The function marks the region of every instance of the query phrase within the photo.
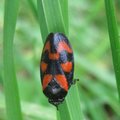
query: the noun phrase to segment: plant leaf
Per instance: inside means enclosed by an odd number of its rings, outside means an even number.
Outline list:
[[[65,34],[68,34],[68,1],[66,0],[65,1],[63,0],[62,1],[58,0],[38,0],[38,12],[40,27],[42,38],[44,43],[45,41],[45,39],[50,32],[61,32]],[[62,120],[64,119],[69,120],[81,120],[83,119],[82,114],[80,107],[80,99],[77,87],[77,84],[70,88],[69,93],[66,98],[65,102],[59,106],[59,112],[57,114],[59,120],[61,119]]]
[[[16,22],[18,11],[19,4],[19,0],[15,0],[11,1],[9,0],[5,0],[5,7],[4,24],[4,36],[3,47],[4,51],[3,56],[4,61],[4,87],[5,91],[6,103],[7,119],[10,120],[22,120],[22,118],[20,106],[19,96],[18,92],[18,88],[17,84],[16,75],[14,67],[13,50],[13,41],[15,29]]]
[[[112,53],[113,61],[115,72],[117,85],[118,89],[119,98],[120,100],[120,46],[119,35],[117,26],[117,22],[115,14],[114,5],[114,1],[112,0],[105,0],[105,5],[107,18],[108,28],[110,40]]]

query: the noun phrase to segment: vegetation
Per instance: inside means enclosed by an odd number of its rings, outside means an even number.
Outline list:
[[[21,0],[20,3],[16,0],[12,3],[7,0],[1,0],[0,9],[0,78],[0,120],[4,120],[8,117],[8,120],[22,120],[22,114],[23,116],[23,120],[61,120],[65,119],[74,120],[81,120],[85,119],[92,120],[119,120],[120,116],[120,106],[118,98],[118,93],[120,93],[119,84],[119,42],[118,31],[120,27],[117,23],[115,17],[120,22],[119,17],[120,19],[119,11],[120,13],[119,4],[114,4],[112,0],[105,0],[105,2],[102,0],[70,0],[68,5],[67,1],[61,0],[57,0],[50,2],[50,0],[38,0],[38,2],[31,0]],[[59,106],[59,111],[56,112],[56,108],[50,104],[48,102],[47,98],[43,95],[41,87],[39,67],[39,63],[42,49],[46,36],[50,31],[58,32],[62,32],[66,34],[69,38],[71,43],[74,50],[75,64],[75,71],[74,78],[79,78],[80,80],[76,85],[71,88],[65,102]],[[4,31],[3,28],[3,17],[4,19]],[[2,34],[4,33],[3,37],[4,41],[2,41]],[[108,30],[110,35],[110,39],[109,41]],[[116,9],[116,14],[114,11],[114,6]],[[55,24],[59,25],[55,28],[54,26]],[[115,73],[117,78],[115,81]],[[116,0],[116,3],[119,2],[119,0]],[[5,13],[4,10],[4,3],[5,5]],[[20,100],[21,102],[21,109],[20,106]],[[107,14],[107,20],[105,19]],[[112,56],[113,58],[113,64],[112,61]],[[69,10],[67,9],[69,6]]]

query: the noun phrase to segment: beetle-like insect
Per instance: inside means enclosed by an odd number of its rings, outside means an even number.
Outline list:
[[[64,34],[60,33],[50,33],[47,38],[45,43],[44,46],[42,53],[40,64],[41,80],[42,84],[43,92],[48,98],[49,103],[53,104],[53,105],[57,106],[64,101],[64,99],[67,94],[68,90],[73,83],[74,62],[74,60],[73,51],[70,44],[70,43],[68,39]]]

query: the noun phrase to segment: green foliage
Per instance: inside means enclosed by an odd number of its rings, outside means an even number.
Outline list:
[[[105,10],[105,5],[103,0],[74,0],[70,0],[67,7],[67,3],[63,4],[61,2],[69,2],[65,0],[61,0],[59,6],[62,12],[63,22],[67,23],[63,25],[67,34],[69,31],[69,38],[71,43],[74,50],[75,64],[75,74],[74,78],[79,78],[80,80],[76,86],[71,87],[70,91],[67,98],[68,103],[71,102],[70,107],[73,106],[73,100],[68,101],[69,97],[71,98],[71,94],[73,94],[76,89],[79,91],[77,97],[81,96],[80,97],[81,108],[84,115],[85,119],[94,120],[100,120],[102,117],[102,120],[119,120],[120,116],[120,109],[119,105],[117,87],[116,85],[114,71],[112,61],[110,45],[107,28]],[[43,49],[43,39],[45,40],[46,36],[50,31],[45,30],[40,36],[38,20],[37,11],[37,4],[35,0],[21,0],[19,12],[19,16],[17,22],[16,33],[14,39],[14,46],[12,47],[13,51],[11,54],[13,56],[14,51],[14,58],[15,68],[17,75],[18,84],[22,106],[22,111],[24,120],[57,120],[62,114],[64,118],[65,116],[61,113],[71,109],[69,107],[66,101],[62,106],[60,110],[66,105],[65,109],[61,112],[57,111],[57,118],[56,115],[56,108],[48,103],[47,98],[43,95],[41,86],[39,68],[39,63],[42,47]],[[5,93],[3,89],[3,85],[2,81],[4,77],[3,76],[2,49],[3,45],[2,41],[3,25],[3,20],[4,0],[1,0],[0,3],[0,120],[5,120],[6,110],[4,99]],[[118,24],[120,20],[120,13],[119,4],[115,5]],[[15,5],[17,8],[17,4],[11,2],[12,6],[11,11]],[[45,24],[40,24],[40,28],[44,28]],[[69,14],[69,29],[68,27],[68,16]],[[46,18],[41,17],[43,22]],[[119,23],[117,26],[119,30],[120,28]],[[71,112],[75,115],[72,108]],[[70,115],[67,111],[66,116]],[[16,17],[16,12],[14,10],[14,14]],[[74,101],[75,106],[78,103]],[[49,27],[47,23],[45,27]],[[13,107],[13,103],[11,103],[12,109]],[[76,110],[80,108],[79,105]],[[119,0],[115,1],[119,3]],[[44,8],[38,8],[42,10]],[[9,46],[12,44],[6,44]],[[111,2],[110,0],[106,2]],[[79,115],[75,117],[80,117]],[[111,15],[111,12],[108,13]],[[12,93],[9,97],[11,97]],[[5,74],[8,75],[8,73]]]
[[[3,56],[4,54],[4,85],[5,91],[6,103],[7,119],[8,120],[22,120],[21,112],[20,107],[18,90],[16,78],[16,73],[14,68],[14,64],[13,55],[14,57],[13,50],[13,43],[15,28],[17,16],[19,4],[19,1],[17,0],[13,0],[12,2],[8,0],[6,0],[5,3],[5,7],[4,24],[4,42],[3,44],[4,52]]]
[[[67,33],[68,29],[68,4],[67,0],[65,1],[53,0],[49,0],[41,1],[43,0],[38,0],[38,12],[40,24],[41,33],[42,35],[43,41],[45,41],[47,35],[51,32],[58,32]],[[68,120],[74,120],[74,119],[78,120],[82,120],[82,115],[80,107],[80,102],[79,97],[80,99],[78,92],[77,87],[76,85],[72,87],[64,103],[63,104],[59,106],[59,111],[60,111],[59,115],[61,120],[65,119]],[[62,9],[63,8],[65,9]],[[62,11],[63,10],[65,11]]]
[[[41,36],[42,34],[43,41],[45,41],[46,37],[49,34],[47,33],[54,32],[61,32],[66,33],[65,30],[66,32],[64,20],[62,13],[60,4],[59,0],[55,0],[57,1],[53,0],[53,1],[49,0],[41,1],[43,0],[38,0],[38,12],[40,24]]]
[[[111,47],[113,59],[114,67],[116,76],[116,80],[118,89],[119,97],[120,99],[120,41],[118,32],[117,23],[115,15],[114,5],[114,1],[112,0],[105,0],[106,11],[107,17],[108,28],[109,32]]]

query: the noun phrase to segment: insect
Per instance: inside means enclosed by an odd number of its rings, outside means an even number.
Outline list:
[[[74,60],[73,51],[71,47],[70,43],[68,39],[64,34],[60,33],[50,33],[47,38],[45,43],[44,46],[42,53],[40,64],[41,79],[43,92],[48,98],[49,103],[53,104],[53,105],[57,106],[64,101],[65,97],[66,96],[69,89],[73,83],[73,78],[74,64]]]

